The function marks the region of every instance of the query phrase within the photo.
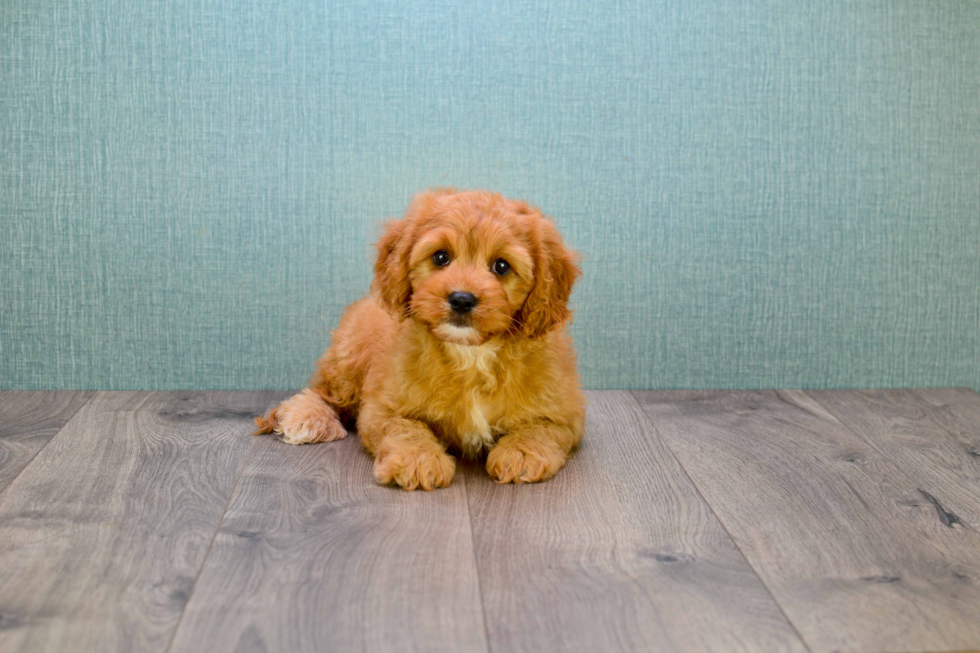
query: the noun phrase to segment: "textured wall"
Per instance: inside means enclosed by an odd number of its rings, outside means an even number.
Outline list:
[[[316,3],[305,0],[4,0],[0,5],[0,379],[3,388],[270,388],[302,385],[343,306],[366,291],[378,219],[401,213],[413,192],[431,185],[487,187],[528,199],[556,217],[571,243],[584,253],[585,278],[575,293],[577,338],[584,380],[590,388],[967,385],[980,389],[980,2],[931,1],[658,3],[605,1]]]

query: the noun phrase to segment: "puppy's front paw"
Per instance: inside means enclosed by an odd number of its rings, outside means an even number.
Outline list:
[[[374,476],[380,484],[396,484],[406,490],[411,491],[420,487],[426,491],[449,486],[453,478],[455,469],[455,459],[434,447],[420,447],[411,443],[384,447],[378,454],[374,464]]]
[[[548,480],[556,474],[564,465],[567,457],[558,449],[539,442],[527,443],[509,442],[504,438],[489,452],[486,468],[492,479],[499,483],[513,483],[517,484],[530,483]]]
[[[319,396],[308,388],[283,403],[277,410],[277,423],[274,431],[281,434],[283,442],[295,445],[335,441],[346,437],[347,433],[334,410]]]

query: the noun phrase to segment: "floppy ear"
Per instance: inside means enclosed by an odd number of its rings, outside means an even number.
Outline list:
[[[551,330],[564,326],[572,317],[567,305],[572,288],[581,271],[577,265],[577,255],[565,247],[556,228],[547,218],[542,217],[537,220],[532,236],[535,242],[535,278],[534,285],[517,315],[517,320],[523,333],[532,338],[541,336]]]
[[[370,288],[383,307],[400,320],[406,317],[412,290],[409,275],[409,257],[419,225],[424,223],[424,218],[432,212],[434,203],[441,197],[455,193],[453,188],[436,188],[417,194],[409,205],[404,218],[386,223],[384,233],[376,245],[378,253],[375,265],[375,276]]]
[[[404,241],[408,223],[407,218],[386,223],[384,232],[376,247],[378,252],[374,267],[375,275],[371,285],[372,291],[383,307],[399,319],[404,318],[411,294],[411,286],[408,274],[407,258],[409,249]]]

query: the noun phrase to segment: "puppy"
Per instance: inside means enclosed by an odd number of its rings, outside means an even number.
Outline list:
[[[560,470],[582,437],[586,404],[579,385],[572,341],[564,329],[571,317],[567,301],[579,271],[575,254],[566,248],[553,223],[537,209],[491,192],[436,190],[417,195],[403,219],[389,222],[379,243],[370,296],[348,307],[307,388],[257,419],[258,433],[279,433],[287,444],[335,441],[346,436],[345,425],[355,425],[365,450],[374,457],[373,473],[379,483],[430,490],[450,485],[456,462],[447,450],[473,459],[487,452],[486,470],[497,483],[527,483],[547,480]]]

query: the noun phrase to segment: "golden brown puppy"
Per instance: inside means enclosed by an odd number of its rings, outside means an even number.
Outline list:
[[[567,303],[579,270],[575,254],[567,249],[552,222],[537,209],[491,192],[437,190],[417,195],[403,219],[389,222],[379,243],[371,296],[348,307],[307,388],[256,420],[260,433],[280,433],[288,444],[334,441],[347,435],[343,423],[355,424],[365,449],[375,458],[374,475],[381,484],[394,483],[408,490],[447,487],[453,478],[455,463],[447,449],[473,459],[488,450],[486,469],[495,481],[521,483],[548,480],[562,467],[582,436],[586,404],[579,388],[572,342],[564,329],[571,316]]]

